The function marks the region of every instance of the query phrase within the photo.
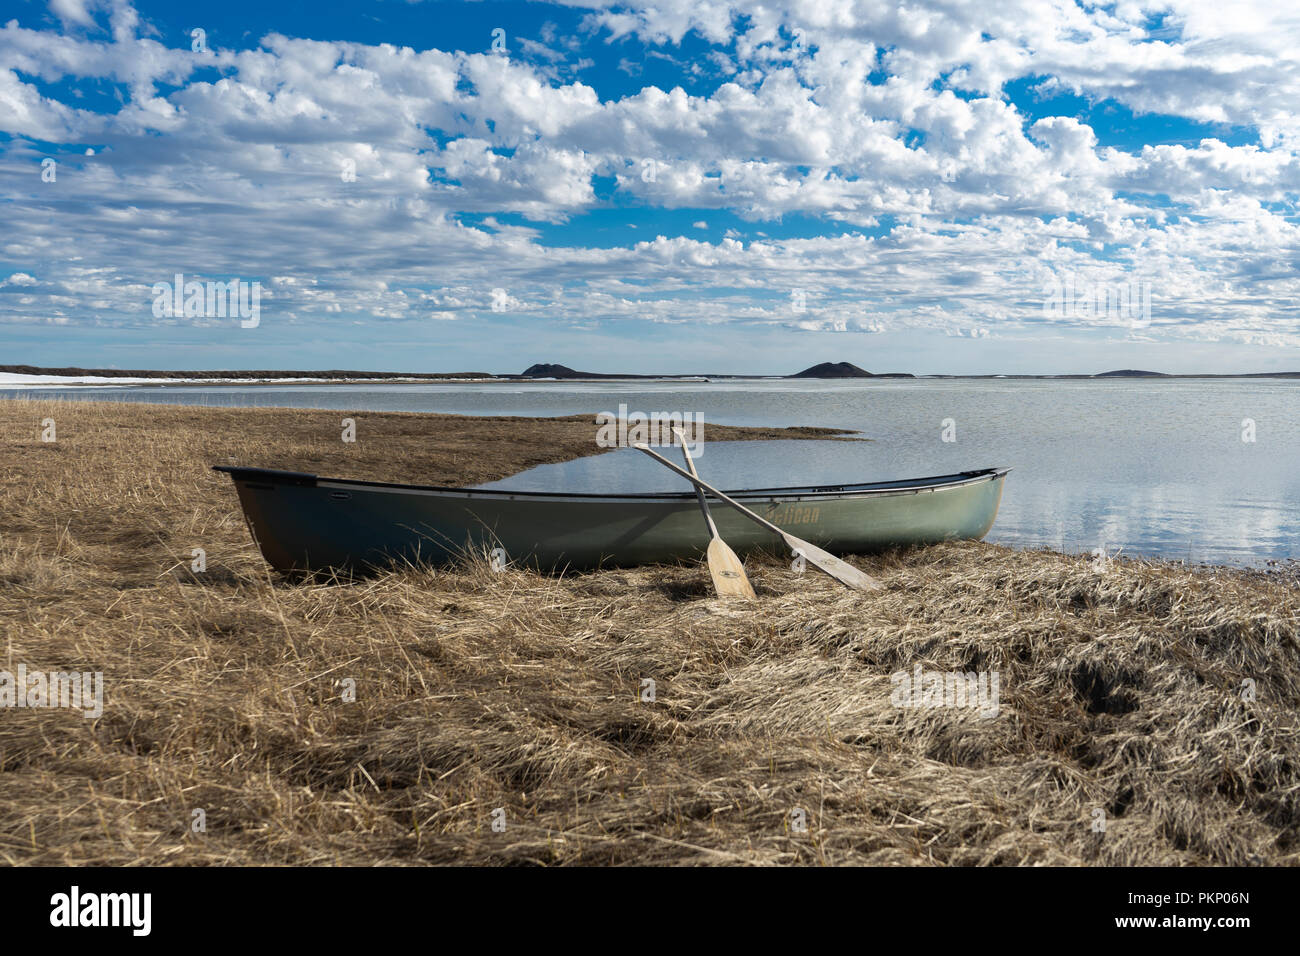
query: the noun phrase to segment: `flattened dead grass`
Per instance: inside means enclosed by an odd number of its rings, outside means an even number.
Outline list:
[[[750,563],[758,606],[717,603],[702,567],[649,567],[554,578],[472,562],[450,569],[407,569],[360,582],[293,583],[271,575],[251,545],[228,480],[207,470],[225,460],[382,479],[471,484],[592,451],[591,420],[467,419],[444,416],[358,414],[358,444],[340,443],[340,413],[0,401],[0,625],[7,668],[103,670],[107,687],[106,712],[96,721],[62,710],[0,710],[0,862],[33,864],[421,864],[1294,864],[1300,857],[1299,590],[1258,575],[1137,562],[1098,568],[1087,558],[966,543],[855,560],[887,585],[881,594],[859,594],[775,558]],[[928,671],[998,671],[999,713],[893,707],[891,675],[920,664]],[[58,442],[39,442],[39,420],[56,418]],[[190,572],[193,547],[207,551],[207,572]],[[190,829],[201,808],[207,832]]]

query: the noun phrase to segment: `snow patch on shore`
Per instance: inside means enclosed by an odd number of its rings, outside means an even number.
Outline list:
[[[13,373],[0,373],[0,388],[45,388],[53,386],[73,386],[200,385],[205,384],[232,385],[285,384],[398,384],[410,381],[443,381],[434,379],[413,380],[393,379],[260,378],[172,378],[40,375]],[[491,379],[451,379],[447,381],[491,381]]]

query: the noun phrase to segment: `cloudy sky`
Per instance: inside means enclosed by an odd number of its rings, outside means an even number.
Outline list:
[[[1300,7],[1229,0],[1099,4],[1022,0],[983,4],[905,0],[694,0],[426,3],[130,2],[123,0],[0,0],[0,364],[184,368],[329,368],[516,371],[543,360],[594,371],[786,373],[821,360],[847,360],[877,372],[1089,372],[1126,366],[1181,371],[1300,370]],[[261,321],[154,314],[154,286],[180,273],[188,279],[261,283]]]

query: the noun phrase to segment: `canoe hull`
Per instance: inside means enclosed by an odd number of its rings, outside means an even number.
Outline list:
[[[442,564],[467,552],[484,553],[500,547],[512,566],[583,569],[700,559],[710,540],[693,492],[640,495],[574,495],[438,488],[324,478],[302,473],[222,467],[233,480],[251,532],[266,560],[278,571],[362,571],[404,562]],[[895,546],[984,537],[995,521],[1007,468],[931,478],[830,488],[794,488],[726,492],[780,527],[835,554],[868,553]],[[721,536],[741,555],[754,550],[784,551],[782,540],[720,502],[710,503]]]

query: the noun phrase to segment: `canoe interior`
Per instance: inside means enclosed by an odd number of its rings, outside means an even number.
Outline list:
[[[710,540],[693,491],[622,494],[534,492],[415,485],[330,478],[296,472],[217,465],[232,478],[252,535],[267,561],[279,571],[365,571],[404,562],[440,564],[466,554],[501,550],[509,563],[548,569],[630,565],[700,559]],[[869,553],[893,546],[983,537],[993,525],[1008,468],[992,468],[955,474],[884,482],[729,490],[724,492],[779,526],[835,554]],[[784,548],[779,538],[716,500],[710,505],[721,536],[739,553]]]

